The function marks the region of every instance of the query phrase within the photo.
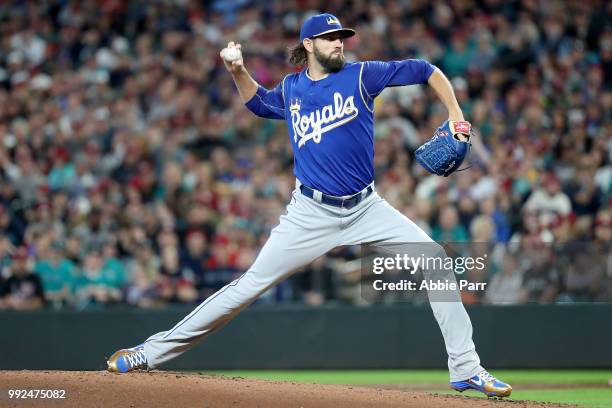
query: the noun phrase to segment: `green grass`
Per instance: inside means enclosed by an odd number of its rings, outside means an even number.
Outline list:
[[[441,383],[445,385],[448,380],[448,372],[444,370],[300,370],[296,371],[290,370],[240,370],[238,371],[207,371],[207,373],[250,378],[258,378],[262,379],[334,384],[357,384],[361,385],[374,384],[400,384],[404,383],[429,384]],[[492,374],[509,383],[568,384],[607,384],[609,379],[612,379],[612,370],[491,370]]]
[[[571,404],[589,408],[612,408],[612,388],[573,388],[569,389],[550,389],[514,390],[512,394],[512,400],[526,400],[542,402],[549,402]],[[486,398],[482,394],[472,391],[464,393],[467,396],[481,397]],[[437,393],[444,394],[453,394],[453,392],[448,390],[442,390]]]
[[[512,396],[512,400],[527,400],[573,404],[590,408],[612,408],[612,387],[604,388],[588,388],[592,384],[607,384],[612,378],[612,370],[492,370],[492,374],[515,386]],[[287,370],[240,370],[238,371],[208,371],[204,373],[239,377],[302,382],[333,384],[373,385],[391,384],[432,384],[431,392],[444,393],[454,393],[445,388],[448,380],[448,372],[444,370],[299,370],[295,371]],[[585,388],[553,389],[536,389],[520,390],[520,384],[571,384],[575,385],[585,384]],[[469,396],[482,396],[482,394],[475,392],[465,392]]]

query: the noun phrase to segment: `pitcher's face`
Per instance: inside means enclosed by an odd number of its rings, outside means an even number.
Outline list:
[[[345,61],[343,51],[344,39],[340,33],[330,33],[313,39],[313,47],[314,55],[317,60],[325,70],[327,73],[334,73],[340,71],[344,65]]]

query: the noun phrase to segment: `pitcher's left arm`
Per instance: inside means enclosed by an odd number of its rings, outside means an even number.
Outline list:
[[[432,87],[441,101],[445,106],[449,113],[449,120],[454,121],[464,121],[464,117],[450,82],[440,69],[436,68],[430,76],[427,83]]]

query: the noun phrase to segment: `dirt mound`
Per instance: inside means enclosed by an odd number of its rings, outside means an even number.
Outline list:
[[[234,377],[195,375],[159,371],[132,373],[125,375],[111,374],[104,371],[89,372],[43,371],[0,371],[0,407],[54,406],[61,407],[211,407],[243,407],[280,408],[300,407],[309,408],[403,407],[412,408],[457,408],[467,407],[524,408],[560,406],[556,404],[542,404],[529,402],[488,400],[459,396],[434,395],[425,393],[386,389],[257,380]],[[8,390],[65,390],[65,399],[39,399],[24,399],[9,399]]]

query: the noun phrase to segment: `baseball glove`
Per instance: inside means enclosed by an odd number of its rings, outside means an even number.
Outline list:
[[[446,121],[438,128],[432,138],[421,146],[415,152],[415,157],[418,163],[430,173],[446,177],[457,170],[469,152],[471,145],[470,139],[472,131],[470,122],[464,121]]]

